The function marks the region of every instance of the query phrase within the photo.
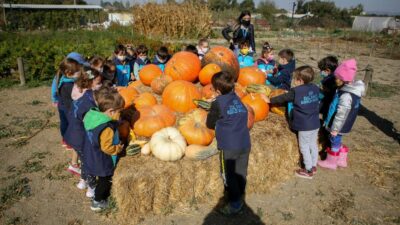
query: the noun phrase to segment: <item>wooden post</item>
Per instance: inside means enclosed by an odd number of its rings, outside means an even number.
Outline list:
[[[369,92],[369,84],[372,83],[373,71],[373,70],[372,66],[368,64],[365,70],[364,82],[365,86],[365,95],[367,96]]]
[[[20,80],[20,86],[24,86],[26,82],[23,61],[22,57],[18,57],[17,60],[19,74]]]

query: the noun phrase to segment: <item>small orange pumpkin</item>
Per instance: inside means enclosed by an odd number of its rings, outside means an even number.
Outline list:
[[[164,90],[162,97],[162,103],[167,106],[171,109],[177,112],[182,112],[184,113],[196,108],[196,106],[192,100],[201,98],[201,94],[197,87],[193,83],[186,81],[181,80],[177,80],[170,83]]]
[[[270,111],[281,116],[285,116],[286,108],[285,106],[281,105],[272,105],[271,103],[271,107]],[[275,89],[271,91],[269,98],[272,98],[286,93],[286,91],[282,89]]]
[[[255,119],[254,117],[255,122],[263,120],[268,117],[269,111],[269,106],[262,98],[259,93],[251,93],[249,94],[243,98],[242,97],[242,102],[249,105],[253,110],[255,115]]]
[[[212,85],[213,84],[208,84],[202,88],[201,93],[203,98],[208,99],[214,98],[216,95],[216,93]]]
[[[152,106],[145,106],[138,109],[139,113],[139,120],[136,121],[134,125],[134,133],[140,136],[150,137],[156,132],[166,127],[173,126],[176,120],[175,114],[167,107],[163,105],[154,105]]]
[[[184,51],[182,51],[173,55],[173,56],[167,63],[165,67],[165,74],[172,77],[173,80],[185,80],[191,82],[195,81],[198,77],[199,73],[201,69],[201,63],[198,57],[198,56],[193,53]]]
[[[242,86],[246,86],[250,84],[265,84],[266,78],[264,73],[259,69],[255,67],[243,67],[245,68],[241,68],[240,71],[238,81]]]
[[[139,94],[137,90],[136,89],[129,86],[127,87],[117,87],[117,89],[119,93],[123,98],[125,102],[124,108],[128,108],[132,105],[134,104],[134,100],[138,97]]]
[[[152,81],[163,73],[161,69],[156,65],[154,64],[147,64],[149,65],[145,65],[139,72],[140,81],[145,85],[148,86],[150,86]]]
[[[171,77],[166,75],[162,75],[160,76],[155,78],[151,83],[151,87],[154,93],[161,95],[167,85],[173,81]]]
[[[137,81],[130,82],[128,86],[129,87],[136,88],[136,89],[141,86],[144,85],[140,80],[135,80]]]
[[[211,83],[211,80],[214,75],[215,74],[221,71],[221,70],[220,66],[214,63],[211,63],[202,68],[199,74],[199,80],[202,85],[206,85]]]
[[[158,104],[156,98],[150,93],[146,92],[141,94],[134,100],[134,104],[136,108],[137,109],[138,109],[144,106],[150,106]]]
[[[179,120],[178,124],[178,128],[181,133],[185,138],[188,144],[209,145],[212,141],[214,137],[214,131],[206,127],[207,111],[198,108],[193,110],[185,115],[184,117]]]

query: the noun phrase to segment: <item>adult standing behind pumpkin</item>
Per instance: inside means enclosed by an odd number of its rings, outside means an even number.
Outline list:
[[[225,28],[222,30],[222,34],[226,40],[230,42],[230,49],[234,51],[236,55],[239,51],[239,43],[240,43],[247,40],[250,45],[250,53],[254,53],[256,52],[255,43],[254,31],[254,27],[251,23],[251,15],[250,11],[246,10],[242,11],[235,24],[229,25]],[[230,33],[234,34],[231,38]]]

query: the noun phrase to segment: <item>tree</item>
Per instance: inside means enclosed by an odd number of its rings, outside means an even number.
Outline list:
[[[238,0],[232,0],[230,4],[231,6],[231,8],[236,9],[240,6],[239,5],[237,1]]]
[[[297,0],[297,7],[295,13],[298,14],[303,14],[307,13],[308,9],[305,8],[304,5],[305,0]]]
[[[349,10],[350,15],[355,15],[353,16],[361,15],[363,13],[364,9],[364,8],[362,4],[358,4],[357,6],[353,7],[352,6]]]
[[[125,4],[125,8],[128,9],[131,7],[130,2],[128,0]]]
[[[254,11],[255,9],[255,5],[253,0],[244,0],[244,1],[240,3],[240,8],[241,10],[245,10]]]
[[[230,1],[228,0],[209,0],[208,3],[209,6],[211,10],[218,11],[222,11],[228,8],[229,8],[230,4],[229,6]]]
[[[257,11],[258,12],[266,19],[268,20],[272,20],[275,13],[277,13],[277,9],[274,2],[271,0],[264,0],[260,2],[258,6]]]

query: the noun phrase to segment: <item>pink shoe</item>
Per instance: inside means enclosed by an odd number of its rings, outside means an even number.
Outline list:
[[[349,150],[347,146],[343,145],[342,146],[339,151],[340,153],[340,154],[337,161],[337,166],[345,168],[347,167],[347,160],[348,152]]]
[[[325,161],[318,160],[318,166],[322,167],[323,168],[329,169],[336,170],[337,166],[337,162],[340,152],[332,152],[330,148],[328,148],[327,151],[327,157]]]

